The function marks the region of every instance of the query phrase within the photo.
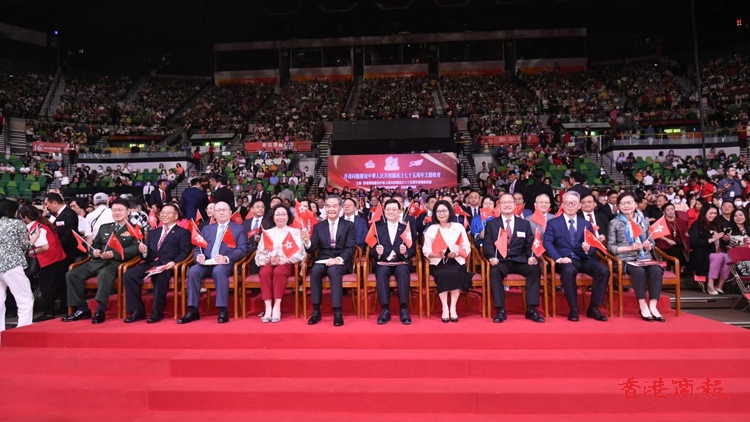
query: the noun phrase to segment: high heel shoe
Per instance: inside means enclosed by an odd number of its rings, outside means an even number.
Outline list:
[[[639,314],[644,321],[651,322],[655,321],[654,317],[652,316],[647,317],[643,316],[642,310],[639,309]]]
[[[443,323],[447,323],[451,321],[450,320],[448,317],[441,317],[441,319]]]
[[[719,294],[723,295],[724,293],[722,289],[716,288],[716,290]]]
[[[451,316],[450,319],[451,322],[457,323],[459,319],[457,314],[455,317]]]

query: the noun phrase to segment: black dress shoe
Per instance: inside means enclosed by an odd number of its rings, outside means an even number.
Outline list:
[[[341,312],[335,312],[334,315],[334,320],[333,325],[337,327],[339,326],[343,326],[344,324],[344,320]]]
[[[563,292],[563,288],[560,286],[555,286],[555,292],[557,293],[561,293]]]
[[[665,322],[665,318],[662,316],[658,316],[660,317],[653,317],[654,319],[654,321],[661,322]]]
[[[66,322],[71,322],[86,319],[91,319],[92,317],[90,310],[86,310],[84,311],[80,310],[76,310],[73,314],[66,316],[62,317],[61,321]]]
[[[151,324],[160,322],[163,318],[163,314],[161,312],[157,313],[158,312],[153,312],[147,319],[147,323]]]
[[[568,319],[569,321],[578,322],[579,320],[579,314],[577,309],[574,309],[569,312]]]
[[[135,311],[129,316],[124,319],[123,322],[128,323],[133,323],[141,320],[146,319],[145,313],[141,311]]]
[[[407,309],[402,309],[400,312],[400,322],[405,325],[409,325],[413,322],[409,314]]]
[[[93,316],[92,319],[92,324],[100,324],[104,322],[105,322],[105,312],[101,311],[96,311]]]
[[[525,318],[529,320],[531,320],[538,323],[543,323],[545,322],[545,318],[540,315],[535,309],[530,309],[526,311]]]
[[[178,325],[179,324],[186,324],[191,322],[194,321],[200,320],[200,316],[198,312],[196,311],[189,310],[185,315],[177,320]]]
[[[308,325],[314,325],[320,322],[321,318],[321,315],[319,311],[313,311],[312,315],[311,316],[308,321]]]
[[[391,314],[389,309],[383,309],[381,312],[380,316],[378,317],[377,324],[381,325],[386,324],[391,320]]]
[[[596,307],[592,307],[587,310],[586,315],[589,318],[595,319],[595,320],[604,322],[608,320],[608,318],[601,313],[600,310]]]
[[[493,319],[493,323],[501,323],[508,318],[504,309],[499,309]]]
[[[220,311],[218,317],[217,321],[220,325],[221,324],[229,322],[229,318],[228,311],[224,310],[222,311]]]
[[[449,323],[450,321],[450,319],[448,318],[441,318],[442,322],[445,323]]]
[[[645,317],[640,309],[639,310],[639,314],[643,320],[648,322],[652,322],[655,320],[653,316]]]
[[[51,320],[55,318],[55,315],[53,314],[45,314],[41,316],[33,320],[35,321],[32,322],[36,323],[45,322],[43,321]]]

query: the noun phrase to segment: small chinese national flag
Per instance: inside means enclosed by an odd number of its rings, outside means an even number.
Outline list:
[[[493,209],[488,207],[486,208],[484,208],[480,209],[480,217],[482,221],[486,221],[492,214],[493,213]]]
[[[194,220],[195,223],[198,223],[203,220],[202,212],[198,211],[196,213],[196,216]]]
[[[455,217],[456,216],[460,216],[469,217],[469,214],[465,212],[461,206],[457,202],[453,204],[454,210]]]
[[[501,228],[498,235],[498,239],[494,243],[496,248],[496,252],[502,256],[503,258],[507,258],[507,253],[508,243],[507,234],[506,230]]]
[[[299,250],[299,248],[297,244],[294,240],[292,236],[291,232],[287,234],[282,245],[282,249],[285,255],[288,259],[295,255]]]
[[[127,230],[130,234],[132,236],[137,240],[140,241],[143,239],[143,234],[140,229],[140,227],[137,228],[132,225],[131,225],[129,221],[126,221],[126,226]]]
[[[463,237],[460,233],[455,243],[458,247],[458,252],[460,257],[467,258],[468,256],[468,251],[464,247],[462,240],[463,240]]]
[[[120,255],[120,259],[124,261],[124,252],[123,247],[119,240],[116,236],[114,232],[113,232],[110,237],[106,245],[108,247],[112,250],[118,252]]]
[[[222,242],[226,244],[229,248],[236,248],[236,243],[232,233],[228,226],[227,227],[222,238]]]
[[[539,227],[537,227],[535,234],[534,240],[532,246],[532,251],[537,257],[541,257],[544,252],[545,252],[545,248],[544,248]]]
[[[447,245],[443,237],[439,228],[438,226],[437,234],[433,242],[432,247],[432,252],[435,253],[443,252],[447,249]]]
[[[202,236],[198,230],[196,225],[194,223],[191,232],[191,243],[195,246],[197,246],[203,248],[207,248],[207,242]]]
[[[668,236],[669,232],[667,229],[665,217],[663,216],[652,225],[650,226],[649,231],[653,240]]]
[[[383,210],[380,204],[379,203],[377,207],[372,213],[372,215],[369,222],[371,224],[375,224],[373,223],[379,221],[382,219],[383,215]]]
[[[562,206],[563,205],[561,205],[556,214],[556,217],[558,217],[563,214],[564,210]]]
[[[74,230],[71,230],[73,234],[77,241],[77,248],[80,250],[84,253],[88,252],[88,248],[84,245],[85,243],[84,239]]]
[[[371,248],[375,247],[376,243],[377,245],[378,243],[375,224],[371,224],[366,237],[365,241],[368,245]]]
[[[234,212],[230,218],[230,220],[234,222],[239,225],[241,225],[243,220],[239,212],[239,208],[238,210]]]
[[[153,209],[149,212],[148,219],[149,228],[154,229],[157,227],[158,223],[158,219],[155,214]]]
[[[641,229],[632,218],[628,218],[631,227],[633,238],[634,239],[639,239],[642,233]]]
[[[264,247],[265,250],[269,251],[273,251],[274,249],[274,243],[270,236],[265,231],[261,229],[261,235]]]
[[[400,236],[404,244],[407,248],[411,248],[413,243],[413,241],[410,227],[409,222],[406,222],[406,227],[404,231]]]
[[[499,218],[499,217],[501,214],[499,206],[499,200],[497,204],[494,208],[492,214],[494,218]]]
[[[524,207],[523,205],[517,205],[514,210],[514,215],[521,217],[522,217],[523,213]]]
[[[531,221],[535,223],[543,229],[541,230],[546,230],[546,227],[547,221],[545,217],[540,211],[536,210],[530,219],[530,221]]]
[[[590,230],[586,229],[585,232],[585,242],[589,244],[591,246],[603,252],[607,252],[605,247],[599,240]]]

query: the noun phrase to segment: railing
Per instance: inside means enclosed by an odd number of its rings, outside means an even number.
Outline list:
[[[3,136],[2,140],[4,148],[3,149],[7,155],[10,151],[10,139],[11,135],[10,124],[10,117],[5,117],[3,120]]]
[[[47,117],[49,113],[50,106],[56,94],[57,89],[61,78],[62,78],[62,71],[59,67],[57,69],[51,85],[43,102],[42,109],[40,112],[40,116]]]
[[[653,145],[657,146],[680,145],[700,145],[702,141],[700,133],[686,133],[678,138],[660,137],[649,137],[645,135],[624,137],[619,139],[602,136],[600,143],[602,152],[615,147],[638,146],[649,146]],[[726,134],[712,133],[705,135],[705,143],[710,144],[735,143],[739,141],[735,134]]]
[[[189,159],[193,157],[188,152],[182,151],[180,152],[159,152],[117,153],[81,153],[79,157],[80,160],[92,159],[115,158],[127,160],[131,159],[152,158],[185,158]]]

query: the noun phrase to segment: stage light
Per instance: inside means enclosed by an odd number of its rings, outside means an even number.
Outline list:
[[[58,35],[58,31],[56,29],[54,32],[54,35]]]

